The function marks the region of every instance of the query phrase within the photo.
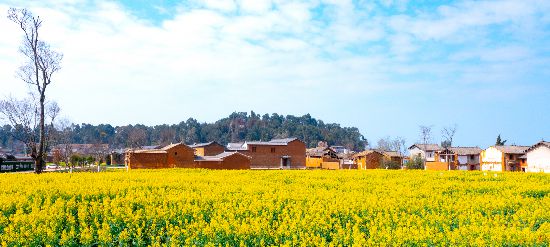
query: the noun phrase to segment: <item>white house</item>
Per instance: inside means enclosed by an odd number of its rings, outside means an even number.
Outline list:
[[[411,159],[415,158],[415,157],[419,156],[429,162],[432,161],[437,161],[435,160],[436,154],[435,156],[436,152],[442,150],[442,148],[437,144],[413,144],[412,146],[408,148],[410,155]]]
[[[527,149],[526,154],[527,161],[527,166],[525,170],[527,172],[541,172],[550,173],[550,142],[541,141]]]

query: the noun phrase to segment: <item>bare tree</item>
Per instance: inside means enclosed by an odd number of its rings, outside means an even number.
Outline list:
[[[403,137],[397,136],[392,142],[392,144],[394,151],[397,151],[399,155],[403,157],[406,149],[406,141]]]
[[[145,143],[147,139],[147,134],[145,130],[140,128],[134,128],[129,131],[127,142],[128,142],[128,146],[132,148],[141,148]]]
[[[453,146],[452,145],[454,136],[457,130],[457,124],[455,124],[453,125],[448,127],[444,127],[442,130],[442,136],[444,140],[444,143],[449,147]]]
[[[44,149],[42,153],[38,153],[40,142],[40,135],[37,135],[37,130],[39,129],[40,117],[35,98],[31,97],[24,98],[20,100],[10,96],[5,99],[0,101],[0,118],[10,124],[15,130],[11,132],[14,134],[13,138],[25,144],[26,151],[30,151],[30,155],[35,161],[35,172],[36,170],[37,160],[44,160],[49,143],[49,138],[50,134],[53,130],[53,124],[60,110],[59,106],[54,102],[45,104],[46,109],[46,113],[44,118],[44,122],[49,122],[43,136],[45,139],[42,145]]]
[[[61,69],[62,54],[52,50],[47,43],[39,39],[39,33],[42,22],[39,16],[34,17],[30,11],[23,9],[10,8],[8,11],[8,19],[17,24],[23,32],[23,42],[20,48],[20,52],[24,55],[26,61],[19,69],[17,75],[21,79],[35,89],[36,94],[38,97],[38,124],[39,136],[37,145],[32,145],[31,156],[35,162],[35,172],[40,174],[43,169],[44,165],[44,155],[46,151],[46,144],[47,137],[45,120],[46,102],[46,87],[51,84],[53,74]]]
[[[385,136],[387,137],[382,138],[377,141],[377,148],[378,150],[387,151],[392,151],[393,147],[393,141],[390,136]]]
[[[420,131],[420,135],[422,142],[422,144],[426,145],[427,144],[431,141],[431,136],[432,126],[419,125]]]
[[[71,156],[74,154],[72,145],[72,139],[71,139],[74,126],[68,119],[62,119],[56,123],[55,130],[56,128],[55,134],[53,138],[53,143],[55,143],[55,150],[52,151],[59,153],[58,154],[65,163],[72,173],[73,168],[74,170],[75,164],[71,160]]]
[[[432,126],[419,125],[420,131],[420,135],[422,142],[423,145],[424,143],[424,147],[425,149],[427,145],[431,140],[431,134]],[[424,168],[426,165],[426,158],[423,159],[424,164]]]

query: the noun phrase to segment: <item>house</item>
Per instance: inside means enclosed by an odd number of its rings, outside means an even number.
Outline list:
[[[386,162],[393,162],[397,163],[401,165],[403,164],[403,155],[396,151],[382,151],[384,158]]]
[[[247,156],[237,152],[223,152],[213,156],[196,156],[195,161],[194,168],[211,169],[250,169],[251,158]]]
[[[309,168],[335,169],[340,169],[340,160],[337,153],[333,149],[329,147],[325,147],[321,146],[321,147],[312,148],[306,150],[306,167]]]
[[[213,142],[195,144],[188,146],[192,148],[193,148],[196,156],[214,156],[222,153],[225,151],[225,147],[217,142],[213,141]]]
[[[347,154],[351,152],[352,151],[343,146],[339,146],[335,145],[336,146],[331,146],[329,147],[337,153],[340,154]]]
[[[451,148],[446,148],[438,152],[441,161],[447,164],[449,170],[480,170],[480,154],[482,149],[478,147],[449,147]]]
[[[550,173],[550,142],[542,141],[530,147],[526,151],[526,166],[523,171],[530,172],[541,172]]]
[[[530,147],[526,146],[507,145],[505,146],[491,146],[486,149],[481,151],[480,158],[481,156],[481,163],[480,161],[482,171],[519,171],[522,169],[521,165],[524,164],[524,157],[522,157],[527,149]]]
[[[374,169],[381,168],[385,157],[383,152],[378,150],[367,150],[360,152],[353,155],[353,158],[357,167],[357,169],[365,170],[366,169]]]
[[[425,170],[449,170],[448,164],[441,159],[439,154],[444,149],[437,144],[414,144],[408,148],[410,155],[410,159],[412,160],[418,157],[422,158],[425,162]]]
[[[304,169],[306,166],[306,147],[304,142],[296,138],[287,138],[283,139],[274,139],[270,141],[253,141],[241,143],[229,143],[226,150],[231,151],[238,152],[247,156],[251,157],[251,169]]]
[[[182,143],[175,143],[162,148],[156,149],[142,149],[138,150],[130,149],[126,151],[125,158],[125,163],[129,169],[170,168],[178,167],[179,168],[193,168],[195,158],[193,149]]]

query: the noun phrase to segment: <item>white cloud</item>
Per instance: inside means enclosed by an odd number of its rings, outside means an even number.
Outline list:
[[[533,21],[528,18],[542,3],[534,7],[526,6],[520,2],[506,2],[500,7],[490,2],[456,4],[439,8],[435,14],[421,13],[415,16],[405,14],[390,16],[378,15],[368,8],[358,11],[352,1],[321,1],[327,5],[325,20],[314,20],[313,10],[319,2],[241,0],[237,1],[209,1],[197,8],[188,6],[180,8],[172,19],[164,20],[157,26],[133,16],[126,8],[114,2],[82,3],[67,3],[60,6],[53,2],[25,3],[44,18],[44,38],[64,54],[63,68],[54,79],[49,96],[59,101],[65,113],[82,122],[111,122],[115,124],[176,122],[191,116],[204,120],[214,120],[233,110],[254,110],[260,112],[323,113],[322,109],[312,109],[312,101],[320,108],[350,98],[364,99],[368,94],[373,99],[389,92],[408,92],[427,80],[450,83],[479,80],[510,80],[530,72],[526,64],[540,68],[542,63],[531,63],[538,50],[521,44],[490,45],[492,37],[483,37],[490,44],[476,43],[480,37],[470,30],[483,29],[494,24],[505,25],[511,22],[520,25]],[[16,91],[25,91],[25,85],[13,77],[18,64],[13,62],[21,59],[17,52],[20,35],[17,28],[5,18],[0,18],[0,28],[5,34],[0,42],[0,87]],[[458,51],[438,53],[432,50],[450,42],[463,44]],[[461,64],[470,59],[480,59],[485,64],[478,68]],[[525,68],[514,73],[508,72],[513,66]],[[0,5],[0,12],[5,13],[8,6]],[[541,22],[535,21],[534,28]]]

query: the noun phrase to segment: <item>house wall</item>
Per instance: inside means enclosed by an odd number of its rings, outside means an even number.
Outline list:
[[[337,162],[323,162],[321,165],[322,168],[324,169],[335,170],[340,169],[340,163],[336,161]]]
[[[424,151],[421,150],[417,147],[413,147],[415,148],[409,149],[410,156],[412,160],[413,159],[419,155],[420,155],[420,157],[424,159],[425,158],[425,154]]]
[[[434,161],[430,162],[427,161],[425,166],[425,170],[436,170],[438,171],[449,170],[449,164],[445,162],[438,162]]]
[[[284,156],[290,156],[290,169],[301,169],[306,167],[306,150],[305,143],[298,140],[293,141],[288,143],[288,145],[248,145],[248,150],[238,152],[246,155],[251,157],[251,168],[260,169],[276,169],[283,168],[281,162],[281,158]],[[271,148],[275,148],[274,152],[271,152]],[[252,151],[255,146],[255,152]]]
[[[194,148],[195,152],[195,155],[200,156],[214,156],[224,152],[225,151],[225,147],[216,143],[214,143],[207,146]]]
[[[549,148],[545,146],[539,146],[526,153],[527,159],[527,166],[526,171],[529,172],[541,172],[550,173],[550,148]]]
[[[173,147],[168,150],[166,150],[167,152],[167,164],[169,167],[186,168],[193,168],[194,166],[194,150],[191,148],[187,146],[183,145],[178,145],[174,147]]]
[[[200,160],[195,161],[195,168],[210,169],[250,169],[250,159],[244,156],[240,155],[230,155],[232,156],[225,157],[222,161]]]
[[[382,160],[384,159],[383,155],[376,152],[373,152],[361,157],[356,158],[357,169],[375,169],[380,168]]]
[[[321,157],[313,157],[307,156],[306,159],[306,167],[309,168],[321,168],[323,162],[323,158]]]
[[[172,166],[168,166],[167,162],[167,157],[166,153],[127,153],[127,164],[129,169],[149,169],[168,168],[172,168]]]
[[[481,162],[480,166],[482,171],[504,171],[505,167],[503,165],[505,161],[504,158],[505,158],[503,153],[499,150],[493,147],[489,147],[481,152],[480,157],[481,155]]]

